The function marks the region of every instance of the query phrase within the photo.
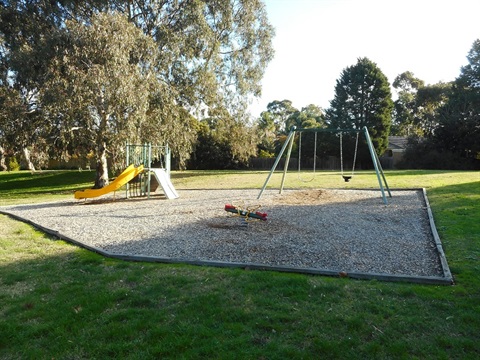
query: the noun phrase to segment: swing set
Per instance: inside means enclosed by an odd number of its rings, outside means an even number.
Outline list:
[[[300,130],[299,134],[298,151],[298,179],[304,182],[312,182],[315,178],[316,172],[317,150],[317,138],[318,131],[314,131],[314,142],[313,165],[313,175],[311,179],[306,180],[300,177],[301,170],[302,148],[302,133]],[[343,148],[343,133],[341,132],[339,133],[340,143],[340,161],[341,175],[345,182],[349,182],[353,177],[354,175],[357,153],[359,136],[360,132],[356,132],[356,138],[354,155],[352,168],[351,175],[344,175]]]
[[[384,203],[388,204],[385,193],[385,188],[390,198],[392,196],[386,180],[381,164],[370,137],[367,127],[363,127],[361,130],[343,129],[330,129],[308,128],[297,128],[293,126],[271,170],[257,198],[260,199],[267,186],[269,181],[282,157],[283,154],[288,147],[281,184],[279,192],[281,194],[283,190],[287,171],[295,138],[296,133],[299,133],[298,161],[298,176],[300,180],[305,181],[300,179],[302,143],[302,132],[314,132],[314,147],[313,170],[313,177],[308,181],[312,181],[315,177],[316,173],[317,143],[317,134],[323,132],[338,133],[340,141],[340,160],[341,176],[345,182],[350,182],[354,176],[360,132],[364,134],[367,145],[369,149]],[[343,133],[356,133],[356,137],[352,167],[352,171],[348,174],[344,172],[343,149]]]

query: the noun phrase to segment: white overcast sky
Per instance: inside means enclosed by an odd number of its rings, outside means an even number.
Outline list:
[[[356,64],[358,57],[366,57],[376,63],[391,83],[397,75],[408,70],[428,84],[452,81],[460,74],[460,67],[467,64],[466,57],[474,41],[480,38],[480,0],[265,0],[269,20],[276,30],[276,35],[273,41],[275,56],[268,66],[262,84],[262,98],[254,100],[250,108],[252,114],[256,119],[266,108],[268,103],[275,100],[291,100],[298,110],[311,103],[327,109],[333,97],[335,84],[344,68]]]

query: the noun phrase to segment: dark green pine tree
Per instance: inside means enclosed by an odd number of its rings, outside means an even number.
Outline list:
[[[393,100],[388,80],[376,64],[367,58],[359,58],[356,64],[343,70],[340,77],[337,81],[335,89],[335,95],[327,112],[327,121],[330,128],[335,129],[354,129],[361,130],[365,125],[368,129],[373,142],[378,154],[382,154],[385,150],[388,144],[388,138],[392,121]]]

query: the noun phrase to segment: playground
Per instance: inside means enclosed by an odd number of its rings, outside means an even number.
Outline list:
[[[381,280],[449,284],[452,280],[441,249],[432,231],[426,199],[422,190],[393,190],[388,206],[384,204],[377,190],[337,190],[333,189],[285,190],[280,194],[275,190],[265,190],[261,199],[257,199],[259,189],[239,190],[181,190],[176,200],[167,200],[164,195],[155,195],[155,199],[135,198],[115,198],[111,195],[85,202],[68,201],[1,208],[5,212],[26,220],[59,237],[102,254],[129,260],[265,269],[366,279],[375,278]],[[244,216],[225,211],[226,203],[245,209],[251,208],[268,213],[268,221],[248,219]]]
[[[261,190],[251,189],[233,190],[184,190],[179,194],[170,180],[170,151],[168,146],[136,145],[126,144],[126,169],[105,188],[78,190],[73,194],[76,200],[2,208],[4,212],[25,220],[51,234],[103,255],[127,260],[190,264],[272,270],[357,278],[442,284],[451,284],[453,280],[436,229],[424,189],[391,190],[366,128],[356,132],[353,166],[351,173],[344,173],[342,155],[341,176],[346,183],[353,179],[359,134],[365,136],[378,182],[379,189],[323,189],[285,190],[284,186],[295,135],[299,133],[299,159],[301,151],[301,133],[312,129],[297,129],[293,127]],[[279,191],[266,188],[285,149],[287,154]],[[316,159],[317,135],[321,130],[315,130],[314,160]],[[340,133],[340,152],[342,153],[342,133]]]

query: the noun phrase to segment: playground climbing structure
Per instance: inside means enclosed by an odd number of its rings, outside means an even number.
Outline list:
[[[171,152],[168,145],[162,146],[157,146],[150,143],[144,144],[126,144],[126,161],[127,165],[143,166],[143,172],[127,185],[127,197],[133,193],[138,196],[145,196],[149,197],[156,190],[157,186],[161,187],[165,195],[169,199],[177,199],[179,196],[170,179],[171,163]]]

